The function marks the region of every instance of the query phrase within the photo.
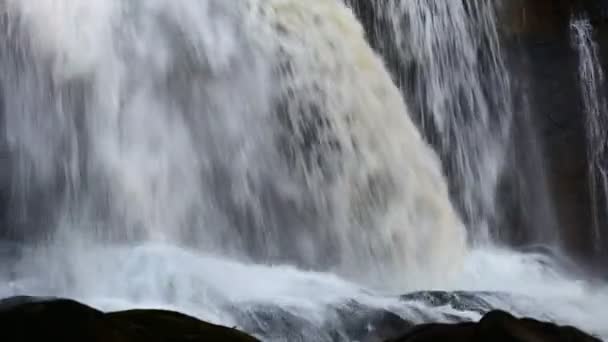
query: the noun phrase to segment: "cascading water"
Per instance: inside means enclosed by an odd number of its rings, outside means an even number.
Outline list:
[[[417,121],[427,134],[428,139],[436,145],[445,163],[445,169],[452,180],[453,196],[471,233],[472,242],[485,243],[496,237],[497,233],[491,230],[497,226],[497,189],[505,163],[513,113],[513,97],[511,93],[511,81],[503,59],[497,31],[496,4],[492,1],[433,1],[421,0],[407,1],[391,0],[375,2],[378,12],[388,24],[388,31],[379,37],[387,43],[381,43],[381,49],[392,55],[407,73],[399,76],[399,82],[416,106]]]
[[[15,254],[6,257],[8,268],[0,270],[0,297],[21,293],[68,296],[109,309],[149,306],[178,309],[217,323],[240,327],[269,341],[346,341],[356,339],[347,323],[365,310],[386,310],[413,322],[479,319],[479,312],[385,296],[415,289],[459,289],[509,291],[514,297],[480,294],[496,308],[571,324],[608,337],[601,313],[605,311],[606,291],[566,279],[543,257],[490,249],[470,249],[462,222],[451,204],[439,159],[418,133],[399,90],[380,58],[366,42],[362,28],[347,5],[337,0],[207,0],[199,1],[141,0],[135,1],[3,0],[1,7],[0,89],[11,171],[10,223],[42,237],[26,239]],[[494,198],[510,116],[509,104],[489,97],[476,77],[490,69],[490,86],[508,92],[508,82],[495,41],[480,41],[458,2],[436,7],[452,20],[442,25],[447,40],[429,35],[430,21],[410,21],[406,28],[424,51],[406,51],[406,40],[401,41],[404,55],[420,63],[421,88],[445,89],[445,102],[425,96],[424,104],[442,109],[431,112],[439,137],[449,137],[458,153],[450,160],[460,181],[456,186],[476,240],[487,240],[495,203]],[[465,59],[461,63],[424,59],[445,43]],[[492,15],[482,2],[473,19],[495,34]],[[413,19],[424,13],[421,0],[398,8]],[[489,65],[475,60],[474,53],[483,46],[490,46]],[[458,105],[477,109],[473,118]],[[397,9],[398,2],[388,1],[387,9]],[[456,125],[461,125],[469,135],[459,135]],[[441,155],[448,154],[445,140]]]
[[[6,120],[9,146],[20,158],[14,178],[27,178],[19,182],[47,188],[53,182],[66,189],[60,220],[71,240],[95,221],[94,239],[159,240],[263,262],[289,262],[315,269],[334,269],[340,274],[399,288],[409,286],[399,270],[428,275],[451,267],[464,253],[464,231],[451,206],[438,161],[409,120],[407,109],[381,62],[365,42],[361,28],[350,11],[335,1],[321,0],[304,4],[294,1],[236,2],[205,1],[193,6],[166,1],[76,3],[71,1],[33,1],[8,2],[7,26],[16,31],[6,38],[7,52],[4,59]],[[18,67],[26,60],[28,69]]]
[[[599,49],[594,39],[594,30],[588,18],[573,18],[571,24],[571,35],[572,43],[579,55],[579,74],[581,91],[586,118],[587,152],[589,175],[589,190],[591,197],[593,233],[593,238],[596,253],[600,252],[602,237],[601,228],[608,215],[608,105],[606,101],[606,88],[604,75],[599,58]]]

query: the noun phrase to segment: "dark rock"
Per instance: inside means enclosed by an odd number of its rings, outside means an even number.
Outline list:
[[[608,22],[608,2],[601,0],[537,0],[533,1],[527,0],[511,0],[503,5],[502,13],[504,24],[503,28],[507,32],[519,35],[523,34],[541,36],[557,36],[561,32],[566,32],[568,29],[568,23],[573,16],[578,16],[584,14],[588,16],[595,25],[601,25]]]
[[[465,322],[463,317],[447,317],[443,320],[456,324],[415,324],[433,321],[428,317],[421,317],[413,322],[381,309],[372,309],[353,301],[333,308],[336,314],[329,314],[324,324],[312,326],[306,318],[274,306],[252,307],[248,310],[234,308],[240,326],[266,340],[297,341],[348,341],[371,342],[391,341],[396,342],[419,341],[521,341],[525,342],[562,341],[585,341],[594,342],[599,340],[573,327],[561,326],[526,318],[519,319],[506,312],[492,311],[486,314],[479,323]],[[72,300],[34,297],[15,297],[0,301],[0,341],[157,342],[174,342],[221,341],[254,342],[259,340],[238,330],[210,324],[180,313],[161,310],[134,310],[106,313]],[[422,301],[431,307],[447,305],[464,310],[482,312],[491,306],[480,293],[435,291],[414,293],[401,297],[405,301]],[[495,293],[486,293],[490,296],[501,296]]]
[[[0,301],[0,341],[32,341],[36,340],[65,341],[102,341],[98,338],[109,336],[104,333],[109,330],[102,327],[103,316],[102,312],[71,300],[59,299],[46,300],[28,297],[18,297]]]
[[[492,311],[484,316],[478,325],[479,334],[483,340],[508,341],[553,341],[557,342],[562,341],[598,341],[600,340],[587,334],[571,326],[561,326],[528,318],[519,319],[506,312],[500,311]]]
[[[265,340],[270,340],[281,339],[289,341],[301,341],[307,338],[311,340],[331,340],[331,333],[329,329],[322,331],[316,326],[310,324],[306,319],[287,310],[276,306],[266,305],[253,305],[246,308],[230,307],[240,325],[246,330],[260,336]]]
[[[284,308],[272,305],[253,305],[244,309],[243,305],[229,308],[241,328],[266,340],[297,341],[343,341],[380,342],[400,336],[408,329],[414,326],[416,322],[411,322],[387,310],[371,308],[355,301],[349,301],[345,303],[328,306],[325,312],[326,318],[322,324],[315,324],[307,317],[296,314]]]
[[[237,330],[207,323],[181,313],[162,310],[131,310],[106,314],[104,321],[112,326],[119,328],[125,335],[129,337],[128,341],[193,341],[233,341],[254,342],[258,340]]]
[[[420,333],[413,341],[560,341],[552,339],[551,333],[556,331],[566,337],[573,336],[569,341],[599,341],[595,339],[581,339],[588,336],[574,328],[558,326],[529,319],[516,319],[509,314],[494,310],[498,308],[509,307],[518,315],[526,314],[517,311],[517,304],[531,299],[525,296],[499,292],[447,291],[421,291],[400,296],[403,305],[399,314],[383,309],[370,307],[354,301],[331,305],[326,307],[322,324],[310,320],[308,314],[272,305],[261,305],[253,304],[247,307],[241,305],[229,308],[241,328],[258,336],[265,341],[356,341],[361,342],[408,341],[405,337]],[[480,324],[490,330],[480,337],[474,337]],[[481,316],[486,315],[480,323],[474,322],[472,312],[477,312]],[[542,320],[551,321],[551,314],[539,316]],[[516,340],[508,334],[518,334]],[[441,322],[441,324],[425,324],[432,322]],[[541,336],[530,340],[529,336]],[[510,304],[502,306],[501,302]]]
[[[483,295],[491,295],[495,297],[502,296],[500,293],[455,291],[451,292],[443,291],[424,291],[407,294],[401,297],[402,300],[407,301],[419,301],[434,307],[444,306],[448,305],[459,311],[473,311],[482,314],[491,310],[492,310],[492,305],[482,298]]]
[[[608,32],[606,17],[607,2],[592,0],[540,0],[536,1],[514,0],[505,3],[503,14],[503,31],[506,37],[505,44],[511,60],[510,68],[517,79],[525,80],[523,90],[529,99],[531,111],[531,125],[536,129],[542,150],[547,183],[554,208],[562,249],[582,265],[601,269],[608,255],[594,246],[608,244],[608,238],[601,242],[597,241],[592,229],[593,205],[589,191],[588,166],[586,151],[585,117],[578,77],[578,56],[571,43],[570,22],[573,17],[588,16],[593,23],[597,41],[602,49],[608,46],[605,37]],[[604,51],[599,57],[605,69],[608,62]],[[604,217],[599,227],[607,226]],[[530,230],[530,226],[522,227],[522,231]],[[519,149],[525,151],[523,144]]]
[[[105,313],[72,300],[62,299],[45,299],[30,297],[15,297],[0,301],[0,341],[73,341],[84,342],[88,341],[99,342],[158,342],[169,341],[173,342],[222,341],[254,342],[258,340],[235,329],[214,325],[180,313],[160,310],[135,310],[109,313]]]
[[[414,323],[410,322],[390,311],[378,309],[371,309],[363,306],[355,302],[350,302],[345,307],[338,311],[338,316],[342,324],[346,337],[348,337],[343,340],[365,342],[378,342],[399,336],[408,329],[414,326]]]
[[[492,311],[484,316],[479,323],[468,322],[456,324],[427,324],[416,326],[400,338],[392,340],[392,342],[458,341],[473,342],[477,341],[514,342],[558,342],[562,341],[577,342],[594,342],[600,340],[585,333],[573,327],[557,325],[526,318],[519,319],[504,311]]]

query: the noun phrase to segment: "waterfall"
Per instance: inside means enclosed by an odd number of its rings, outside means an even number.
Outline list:
[[[287,263],[318,270],[334,269],[339,274],[377,286],[400,289],[424,285],[423,277],[444,276],[457,265],[465,249],[464,229],[450,202],[438,158],[417,132],[401,95],[381,61],[365,41],[362,28],[348,7],[333,0],[200,1],[194,4],[162,0],[129,2],[111,1],[7,1],[2,66],[8,144],[15,157],[15,192],[24,194],[26,207],[36,200],[33,190],[56,193],[48,204],[60,233],[72,239],[80,235],[92,241],[114,242],[163,241],[207,252],[260,262]]]
[[[373,9],[371,15],[390,24],[387,36],[370,39],[353,10],[356,0],[0,0],[0,157],[8,170],[0,170],[0,183],[8,182],[6,209],[1,207],[0,252],[0,298],[21,294],[68,297],[108,310],[142,307],[178,310],[214,323],[235,326],[266,341],[344,341],[381,339],[375,327],[386,322],[393,329],[400,319],[413,323],[480,320],[478,309],[463,302],[424,300],[409,292],[417,290],[473,291],[467,295],[487,308],[502,308],[515,314],[574,325],[606,337],[605,316],[608,290],[564,271],[560,259],[542,251],[515,251],[495,244],[500,208],[497,194],[502,175],[511,168],[507,156],[514,112],[511,81],[498,40],[496,6],[489,0],[456,1],[446,0],[361,0]],[[399,74],[393,70],[394,62],[406,67]]]
[[[593,37],[594,31],[589,19],[583,18],[573,18],[571,22],[571,37],[572,43],[578,54],[579,60],[579,77],[584,109],[587,143],[587,154],[589,177],[589,190],[591,197],[592,218],[594,247],[596,253],[601,252],[602,226],[608,214],[608,105],[606,98],[606,90],[605,77],[599,57],[599,48]]]
[[[414,106],[417,121],[431,143],[436,146],[444,162],[444,168],[451,181],[453,199],[463,215],[473,243],[483,243],[497,239],[497,188],[505,167],[514,107],[510,77],[505,64],[497,30],[496,2],[483,0],[469,1],[414,0],[410,1],[389,0],[373,2],[380,21],[386,24],[385,32],[378,33],[379,47],[389,60],[393,60],[400,72],[396,78]]]

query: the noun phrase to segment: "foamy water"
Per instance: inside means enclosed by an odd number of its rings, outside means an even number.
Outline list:
[[[371,49],[355,16],[342,2],[332,0],[146,1],[4,0],[7,30],[2,37],[1,63],[8,145],[12,159],[15,220],[42,222],[46,225],[31,227],[47,236],[18,247],[20,254],[0,270],[0,297],[21,294],[72,297],[107,310],[147,307],[176,309],[216,323],[252,329],[267,340],[289,340],[273,334],[271,321],[289,317],[316,331],[305,340],[331,341],[329,330],[345,333],[339,313],[355,301],[363,309],[387,310],[413,322],[450,320],[451,315],[476,320],[480,313],[398,299],[398,295],[421,289],[504,291],[513,296],[480,294],[498,308],[578,326],[607,336],[602,320],[607,292],[602,286],[566,276],[543,257],[493,249],[469,249],[466,230],[451,202],[439,159],[411,121],[411,113],[380,56]],[[488,188],[492,193],[497,170],[486,170]]]
[[[431,307],[421,302],[400,300],[396,294],[367,289],[363,286],[342,279],[330,273],[311,272],[284,265],[262,265],[236,261],[161,244],[80,249],[71,244],[59,244],[57,248],[37,249],[26,252],[11,274],[4,274],[0,293],[2,297],[21,294],[71,297],[107,310],[116,310],[141,307],[179,310],[209,321],[230,326],[242,326],[244,313],[254,314],[256,308],[281,310],[297,317],[316,329],[328,329],[336,318],[335,309],[352,301],[360,303],[364,308],[388,310],[411,322],[452,321],[452,315],[467,320],[477,320],[482,316],[474,311],[462,311],[450,306]],[[564,324],[571,324],[603,337],[608,337],[605,317],[607,313],[608,287],[601,283],[593,284],[583,279],[572,279],[559,272],[536,255],[496,250],[479,250],[471,253],[466,259],[464,272],[452,282],[439,285],[434,289],[483,291],[477,295],[497,308],[507,310],[519,316],[529,316]]]

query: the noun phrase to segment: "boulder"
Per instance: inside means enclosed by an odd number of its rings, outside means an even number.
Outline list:
[[[62,299],[45,299],[30,297],[16,297],[0,301],[0,341],[26,341],[131,342],[195,342],[200,341],[211,342],[215,341],[254,342],[259,340],[238,330],[211,324],[183,314],[161,310],[136,310],[106,313],[72,300]]]
[[[468,322],[456,324],[427,324],[416,326],[400,337],[390,341],[395,342],[405,342],[446,341],[457,342],[461,341],[474,342],[478,341],[511,342],[596,342],[600,340],[573,327],[556,325],[527,318],[519,319],[506,312],[500,311],[490,311],[477,323]]]

